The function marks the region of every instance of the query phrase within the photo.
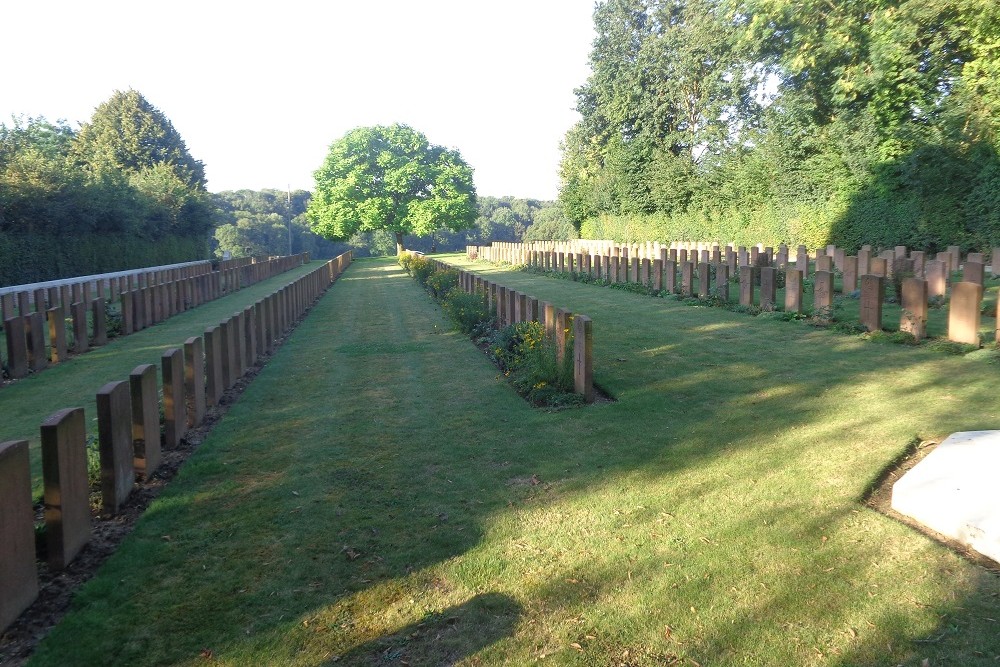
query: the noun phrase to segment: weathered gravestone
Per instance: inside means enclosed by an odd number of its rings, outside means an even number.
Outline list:
[[[813,278],[814,285],[813,307],[816,317],[823,319],[828,319],[832,316],[833,298],[834,291],[833,280],[833,273],[826,271],[817,271]]]
[[[115,515],[130,494],[135,480],[132,428],[131,401],[128,382],[116,381],[105,385],[97,392],[96,399],[98,422],[98,435],[101,476],[101,486],[102,508],[105,513]]]
[[[583,396],[585,402],[590,403],[594,402],[593,371],[592,335],[592,322],[589,317],[582,315],[577,315],[573,318],[574,334],[574,392]]]
[[[875,275],[868,275],[861,278],[861,294],[860,317],[861,324],[869,331],[879,331],[882,327],[882,307],[884,300],[885,278]]]
[[[7,352],[8,371],[11,378],[17,379],[27,377],[29,369],[29,364],[25,321],[25,317],[18,316],[9,318],[4,321],[4,330]]]
[[[50,362],[57,363],[67,360],[67,342],[65,320],[63,307],[61,305],[47,310],[50,347]]]
[[[154,473],[161,463],[161,444],[159,406],[156,367],[151,364],[144,364],[134,368],[129,377],[131,409],[131,435],[133,466],[148,479]]]
[[[183,350],[172,348],[165,351],[162,356],[163,408],[164,415],[165,433],[164,443],[166,448],[173,449],[179,446],[186,429],[186,421],[184,397],[184,367]]]
[[[724,263],[720,263],[716,268],[716,279],[715,283],[716,295],[723,301],[729,301],[729,277],[730,273],[728,264]]]
[[[947,263],[939,260],[933,260],[926,263],[925,273],[928,284],[928,293],[930,297],[944,297],[947,289]]]
[[[972,345],[979,345],[980,312],[983,290],[981,285],[969,282],[957,282],[952,286],[951,297],[949,304],[948,337],[951,341]]]
[[[41,424],[41,444],[44,487],[44,514],[45,518],[47,559],[50,567],[57,570],[62,569],[71,562],[91,536],[91,522],[87,465],[86,427],[83,407],[59,410]]]
[[[760,267],[760,282],[761,286],[760,303],[761,308],[766,311],[771,311],[775,310],[776,302],[776,270],[772,267]]]
[[[784,308],[786,312],[797,313],[802,313],[803,289],[803,274],[797,267],[785,269],[785,301]]]
[[[708,298],[710,294],[710,266],[706,261],[698,264],[698,297],[704,299]]]
[[[843,260],[842,294],[850,294],[854,292],[858,289],[858,258],[854,256],[845,256]]]
[[[754,302],[754,268],[750,266],[739,266],[740,305],[745,306],[752,306]]]
[[[925,280],[915,277],[903,279],[902,286],[902,294],[900,330],[911,334],[918,340],[925,338],[928,309],[928,285]]]
[[[0,442],[0,527],[4,539],[0,540],[0,634],[37,598],[38,586],[36,563],[34,519],[31,489],[31,475],[27,440]]]

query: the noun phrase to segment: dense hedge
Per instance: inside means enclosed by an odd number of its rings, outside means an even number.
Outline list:
[[[153,241],[136,237],[91,235],[80,237],[40,235],[13,235],[0,233],[0,287],[69,277],[205,259],[209,257],[208,239],[167,236]]]

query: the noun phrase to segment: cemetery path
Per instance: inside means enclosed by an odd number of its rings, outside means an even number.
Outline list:
[[[40,646],[34,664],[257,664],[525,664],[547,658],[563,664],[662,664],[689,659],[704,664],[919,664],[924,657],[985,665],[1000,651],[995,625],[999,579],[859,503],[867,485],[912,437],[985,424],[996,417],[991,406],[970,418],[969,405],[990,406],[993,379],[972,362],[923,351],[877,346],[829,332],[475,265],[498,280],[594,319],[595,380],[619,400],[611,404],[547,414],[524,404],[471,343],[452,332],[436,306],[394,262],[355,261],[267,365],[94,580],[82,589],[71,612]]]

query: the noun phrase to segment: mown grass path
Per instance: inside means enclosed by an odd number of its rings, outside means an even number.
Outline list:
[[[128,379],[130,372],[140,364],[156,364],[159,379],[162,353],[169,348],[182,347],[187,338],[202,335],[206,328],[215,325],[300,276],[319,267],[317,262],[298,267],[187,311],[129,336],[114,338],[106,345],[72,357],[66,362],[54,365],[39,373],[0,388],[0,442],[28,438],[33,472],[33,491],[37,496],[42,493],[39,425],[50,415],[60,409],[82,406],[85,410],[89,431],[96,435],[96,393],[108,382]]]
[[[858,502],[866,487],[912,438],[997,426],[998,411],[991,399],[998,369],[973,356],[954,358],[918,349],[873,345],[832,333],[582,285],[487,269],[502,282],[594,318],[595,380],[618,399],[617,403],[550,414],[530,408],[509,389],[477,349],[456,334],[417,286],[390,261],[358,261],[327,293],[147,513],[121,549],[80,593],[72,612],[39,647],[34,665],[225,664],[235,665],[506,664],[661,665],[680,657],[706,665],[846,665],[993,664],[1000,653],[998,578]]]

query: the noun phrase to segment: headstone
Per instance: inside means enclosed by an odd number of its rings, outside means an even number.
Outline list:
[[[720,263],[716,268],[716,284],[715,282],[716,295],[723,301],[729,301],[729,277],[730,273],[728,264],[724,263]]]
[[[982,286],[985,284],[985,264],[968,260],[967,260],[963,267],[963,281],[976,283]]]
[[[956,282],[952,287],[949,305],[948,332],[948,337],[951,341],[972,345],[979,345],[980,311],[983,292],[983,287],[975,282]]]
[[[959,267],[961,258],[960,255],[960,247],[956,245],[948,246],[947,251],[950,257],[950,272],[957,271]]]
[[[870,275],[881,277],[888,277],[888,267],[887,258],[882,257],[871,258],[870,267]]]
[[[776,281],[775,268],[771,267],[760,267],[761,285],[760,304],[761,310],[770,311],[775,310],[776,302]]]
[[[246,357],[247,368],[255,366],[257,362],[257,340],[256,342],[257,328],[256,322],[257,316],[257,312],[254,305],[250,305],[244,309],[242,317],[244,322],[244,350]]]
[[[663,290],[663,273],[664,261],[661,259],[657,259],[653,261],[652,270],[652,284],[654,291],[659,292]]]
[[[204,336],[205,342],[206,406],[217,406],[225,389],[224,383],[223,362],[224,356],[222,342],[224,337],[220,326],[214,326],[205,330]],[[267,310],[273,312],[273,300],[269,298],[265,301],[268,305]]]
[[[836,248],[834,254],[834,265],[837,270],[843,272],[845,264],[845,250],[842,248]]]
[[[121,335],[131,335],[134,331],[134,317],[133,292],[126,291],[120,293]]]
[[[692,296],[693,292],[693,275],[694,265],[690,262],[683,262],[681,269],[682,276],[681,281],[681,295],[687,298]]]
[[[991,272],[993,276],[1000,276],[1000,248],[993,248],[991,254]]]
[[[608,274],[608,280],[612,283],[618,283],[619,267],[620,258],[616,256],[612,256],[610,259],[610,264]]]
[[[871,251],[863,247],[858,253],[858,276],[867,275],[871,273]]]
[[[911,251],[910,257],[913,262],[913,270],[916,277],[924,278],[925,274],[925,253],[922,251]]]
[[[861,277],[861,291],[860,320],[863,327],[870,331],[879,331],[882,327],[882,307],[884,300],[885,278],[877,275],[867,275]]]
[[[907,247],[904,245],[896,245],[894,253],[894,259],[905,259],[907,256]]]
[[[801,272],[803,279],[809,276],[809,258],[807,248],[803,245],[799,245],[797,249],[795,268]]]
[[[71,305],[74,340],[73,351],[77,354],[81,354],[87,352],[89,348],[89,339],[87,321],[87,311],[85,302],[76,302]]]
[[[651,265],[649,258],[642,258],[641,261],[638,280],[642,285],[649,286],[651,283],[650,273]]]
[[[802,272],[796,268],[785,269],[785,302],[784,307],[785,311],[798,314],[802,312],[803,292],[803,283]]]
[[[902,294],[900,330],[912,334],[917,341],[925,337],[928,308],[928,283],[921,278],[911,277],[903,280],[902,285]]]
[[[673,294],[677,292],[676,277],[676,262],[672,260],[668,260],[664,266],[664,290],[668,293]]]
[[[45,328],[43,313],[39,312],[32,312],[25,319],[28,326],[26,333],[27,349],[30,369],[35,372],[41,371],[48,366],[48,354],[45,342],[45,336],[44,332]]]
[[[205,380],[205,359],[203,341],[201,337],[191,337],[186,340],[184,346],[184,358],[185,362],[184,379],[184,389],[186,405],[187,426],[191,428],[199,426],[203,421],[206,409]]]
[[[698,266],[698,297],[702,299],[707,299],[710,295],[711,290],[710,283],[710,265],[706,262],[701,262]],[[708,254],[706,250],[704,254]]]
[[[107,324],[104,298],[97,298],[91,302],[92,317],[94,334],[92,342],[93,346],[102,346],[107,344]]]
[[[156,367],[151,364],[143,364],[135,368],[130,374],[131,426],[131,436],[133,463],[134,468],[149,479],[159,466],[161,461],[161,443],[159,406]]]
[[[842,294],[850,294],[854,292],[858,289],[858,258],[854,256],[845,256],[843,259]]]
[[[235,324],[230,318],[219,324],[220,333],[223,392],[234,386],[237,378],[236,371],[237,371],[236,352],[234,348],[234,339],[233,332],[235,328]]]
[[[594,402],[593,373],[592,330],[592,322],[589,317],[582,315],[576,315],[573,320],[574,328],[574,392],[583,396],[585,402],[590,403]]]
[[[834,293],[833,274],[827,271],[817,271],[814,276],[814,285],[813,308],[816,317],[820,319],[827,320],[832,319],[833,297]]]
[[[565,361],[566,348],[571,328],[573,314],[563,308],[556,308],[555,313],[554,332],[555,338],[557,367],[562,368]]]
[[[743,306],[752,306],[754,301],[754,268],[748,265],[739,267],[740,303]]]
[[[31,489],[31,474],[27,440],[0,442],[0,529],[4,535],[0,542],[0,634],[34,601],[38,594],[33,503]]]
[[[128,382],[116,381],[105,384],[97,393],[96,400],[98,423],[98,436],[101,476],[101,485],[102,508],[105,513],[113,515],[117,514],[131,492],[135,479],[135,471],[133,461],[133,448],[131,402]]]
[[[44,493],[44,513],[46,528],[46,544],[48,565],[55,570],[60,570],[70,563],[91,537],[91,518],[89,500],[86,439],[87,434],[83,408],[72,408],[58,411],[46,419],[40,426]]]
[[[969,253],[966,257],[966,263],[972,262],[985,265],[985,255],[982,253],[975,252]]]
[[[162,357],[163,406],[165,429],[164,445],[168,450],[179,446],[186,430],[186,422],[184,396],[184,365],[183,350],[172,348],[165,351]]]
[[[833,268],[833,260],[831,256],[827,255],[819,255],[816,260],[816,271],[832,272]]]
[[[67,360],[67,344],[66,329],[64,313],[64,309],[61,305],[47,310],[47,315],[49,331],[50,351],[50,362],[57,363]]]
[[[947,290],[947,262],[937,260],[933,260],[926,263],[925,273],[928,284],[928,293],[930,297],[944,297]]]
[[[29,364],[25,322],[27,318],[20,316],[8,318],[4,322],[4,330],[7,352],[8,371],[11,378],[16,379],[28,376]]]

